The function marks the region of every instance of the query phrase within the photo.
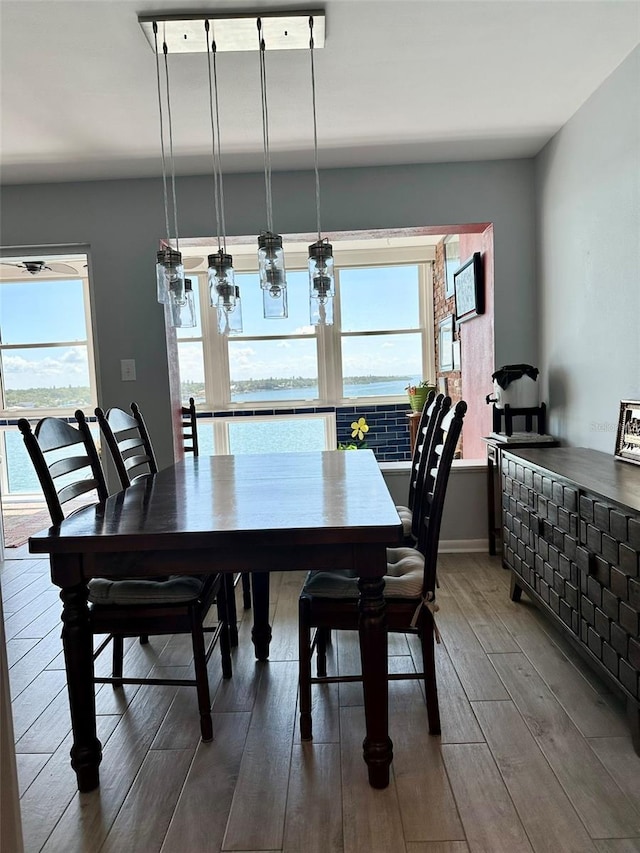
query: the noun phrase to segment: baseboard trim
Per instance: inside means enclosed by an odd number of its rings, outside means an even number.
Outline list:
[[[474,553],[481,552],[488,553],[488,539],[466,539],[464,540],[440,540],[439,547],[439,552],[444,553]]]

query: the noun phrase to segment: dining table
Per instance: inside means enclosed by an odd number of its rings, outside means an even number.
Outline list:
[[[352,451],[315,451],[190,457],[181,460],[111,496],[106,501],[80,509],[60,523],[29,538],[30,552],[49,555],[52,582],[59,587],[62,604],[62,637],[72,724],[71,766],[76,772],[78,790],[85,792],[98,787],[102,746],[96,734],[93,647],[90,625],[87,581],[93,578],[156,578],[160,575],[251,571],[254,585],[254,623],[252,635],[257,659],[268,660],[271,629],[268,623],[268,581],[270,572],[323,569],[356,571],[359,579],[359,637],[362,667],[366,735],[362,747],[371,787],[386,788],[393,754],[388,728],[387,631],[383,591],[387,548],[402,542],[402,525],[372,450]]]

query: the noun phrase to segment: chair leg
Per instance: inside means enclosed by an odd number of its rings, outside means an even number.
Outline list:
[[[326,659],[326,649],[328,641],[330,638],[330,630],[325,628],[318,628],[316,632],[316,644],[317,666],[317,677],[325,677],[327,674]]]
[[[196,607],[192,606],[190,610],[195,678],[196,682],[202,741],[207,742],[213,740],[213,735],[208,678],[205,647],[204,636],[201,619]]]
[[[424,618],[420,635],[422,647],[424,678],[426,699],[429,727],[429,733],[438,736],[441,732],[435,662],[434,635],[434,627],[432,615],[428,612],[428,617]]]
[[[250,572],[243,572],[241,575],[241,579],[243,599],[243,608],[247,610],[251,609],[252,604],[251,595],[251,576]]]
[[[311,709],[312,705],[311,694],[311,632],[309,622],[308,602],[300,598],[299,605],[299,694],[300,716],[300,732],[302,740],[312,740],[312,720]]]
[[[229,573],[225,573],[223,577],[224,591],[224,595],[226,602],[226,610],[228,626],[229,639],[232,647],[238,647],[237,613],[235,596],[234,579],[233,575]]]
[[[146,635],[140,635],[139,641],[141,646],[149,643],[149,639],[148,635],[144,634]]]
[[[112,640],[113,645],[112,652],[112,678],[122,678],[123,672],[123,655],[124,651],[123,636],[113,635]]]
[[[233,576],[230,574],[225,574],[222,579],[218,593],[216,597],[218,619],[220,626],[219,642],[221,655],[223,678],[227,679],[232,677],[231,647],[228,608],[227,602],[229,597],[227,591],[228,587],[227,578],[231,578],[232,596],[233,594]]]

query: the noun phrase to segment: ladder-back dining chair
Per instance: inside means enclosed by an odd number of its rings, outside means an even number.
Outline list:
[[[181,412],[183,447],[184,452],[191,452],[197,457],[199,453],[198,441],[196,408],[194,398],[190,397],[188,406],[181,406]]]
[[[413,515],[416,490],[419,491],[420,479],[427,469],[428,457],[431,446],[431,442],[438,415],[442,406],[444,398],[443,394],[436,395],[435,390],[430,390],[423,408],[416,432],[416,436],[411,463],[409,488],[407,505],[397,505],[396,508],[402,522],[405,544],[414,545],[417,538],[417,523],[414,530]]]
[[[94,659],[113,641],[112,676],[94,678],[94,683],[110,683],[116,686],[127,684],[164,684],[196,687],[202,739],[206,741],[213,739],[207,664],[216,641],[220,643],[223,677],[228,678],[232,675],[227,613],[222,575],[195,576],[177,575],[155,580],[126,579],[126,561],[135,559],[134,554],[115,558],[122,566],[123,580],[96,578],[87,582],[91,631],[95,635],[109,635],[94,652]],[[77,427],[59,418],[47,417],[37,423],[33,431],[27,419],[20,419],[18,425],[43,491],[53,525],[58,525],[76,509],[78,500],[86,496],[88,503],[104,502],[108,495],[104,474],[90,429],[82,410],[75,412]],[[123,676],[124,637],[189,633],[192,639],[194,679],[132,678]],[[204,621],[215,599],[218,604],[218,626],[214,629],[204,628]],[[210,644],[205,648],[205,632],[212,634]]]
[[[132,402],[130,406],[131,414],[117,407],[112,407],[105,412],[99,407],[95,409],[95,414],[105,441],[118,474],[122,488],[127,488],[131,483],[158,472],[158,468],[149,432],[144,418],[136,402]],[[237,614],[234,589],[234,577],[230,574],[224,574],[222,582],[225,588],[224,597],[224,607],[227,618],[230,643],[235,647],[238,643]]]
[[[131,402],[131,414],[117,407],[112,407],[105,412],[99,407],[95,409],[95,414],[117,472],[122,488],[126,488],[133,482],[147,475],[157,473],[158,469],[154,452],[145,421],[136,403]]]
[[[416,634],[420,637],[423,657],[423,673],[389,674],[388,679],[424,678],[429,729],[430,734],[440,734],[440,722],[435,667],[434,640],[437,636],[434,620],[436,585],[436,569],[440,527],[450,469],[460,434],[467,405],[462,401],[444,414],[434,433],[435,451],[433,467],[422,482],[419,534],[416,548],[402,547],[387,549],[387,572],[384,578],[385,584],[386,619],[389,631]],[[357,631],[359,626],[358,578],[355,572],[312,571],[307,576],[299,601],[299,660],[300,728],[302,740],[312,738],[311,694],[312,684],[363,680],[361,675],[326,676],[326,643],[332,629]],[[312,676],[312,657],[315,650],[317,654],[317,677]]]

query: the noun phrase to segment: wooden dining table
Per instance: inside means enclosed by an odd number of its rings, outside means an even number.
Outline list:
[[[388,734],[387,632],[383,591],[387,547],[401,543],[402,525],[373,453],[369,450],[200,457],[185,459],[112,496],[103,503],[84,508],[59,524],[28,539],[31,553],[50,554],[51,580],[59,587],[62,604],[62,633],[73,733],[71,760],[80,792],[98,787],[101,744],[96,735],[92,642],[88,612],[88,581],[93,578],[154,577],[160,575],[252,571],[256,589],[253,637],[258,659],[267,660],[271,633],[268,621],[268,582],[269,572],[318,569],[355,570],[359,577],[360,641],[366,726],[363,753],[372,787],[387,787],[393,746]]]

